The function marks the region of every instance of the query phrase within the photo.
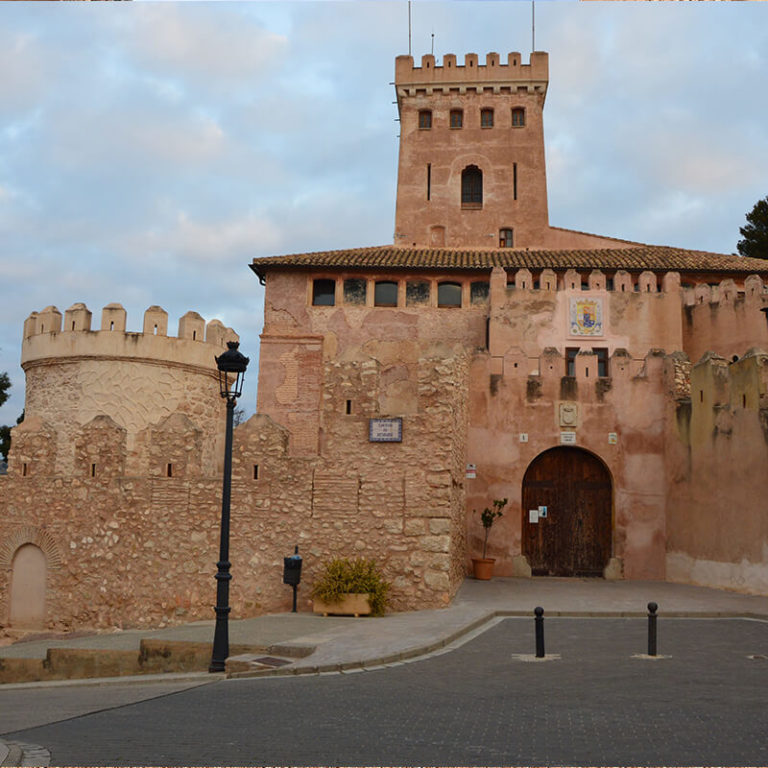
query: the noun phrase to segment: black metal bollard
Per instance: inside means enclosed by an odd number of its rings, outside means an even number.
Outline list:
[[[536,654],[536,658],[545,658],[544,633],[544,621],[543,616],[544,610],[541,606],[534,609],[535,619],[535,634]]]
[[[649,601],[648,606],[648,656],[657,656],[657,620],[656,611],[659,609],[657,603]]]

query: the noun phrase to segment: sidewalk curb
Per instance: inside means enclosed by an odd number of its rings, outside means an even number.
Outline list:
[[[0,762],[0,766],[20,766],[33,767],[37,766],[44,768],[50,765],[51,756],[49,751],[43,747],[22,742],[0,740],[0,757],[5,753],[5,757]]]
[[[441,639],[428,644],[411,648],[395,653],[379,657],[319,665],[304,665],[230,673],[226,679],[242,679],[260,677],[285,677],[302,675],[341,674],[351,671],[357,671],[410,661],[435,653],[466,635],[486,625],[491,625],[496,619],[513,618],[533,618],[532,611],[505,610],[500,608],[470,622]],[[740,619],[768,621],[768,614],[760,614],[748,612],[708,611],[688,611],[682,610],[661,613],[664,618],[682,619]],[[646,611],[552,611],[544,615],[549,618],[631,618],[640,619],[648,617]]]

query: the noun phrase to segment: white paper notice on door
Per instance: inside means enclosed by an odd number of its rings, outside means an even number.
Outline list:
[[[533,509],[529,511],[529,523],[538,523],[539,519],[539,509]]]

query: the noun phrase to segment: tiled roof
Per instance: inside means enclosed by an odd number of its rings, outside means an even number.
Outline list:
[[[768,277],[768,260],[757,259],[661,246],[641,245],[607,249],[523,250],[502,248],[486,249],[428,248],[411,248],[388,245],[371,247],[254,258],[251,267],[260,277],[270,268],[324,268],[365,269],[464,270],[489,269],[493,267],[565,270],[571,268],[640,271],[644,270],[750,274],[755,272]]]

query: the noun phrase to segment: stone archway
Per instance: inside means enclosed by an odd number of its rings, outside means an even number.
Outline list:
[[[21,546],[15,553],[12,560],[9,614],[9,624],[15,628],[43,628],[45,620],[45,602],[47,567],[46,558],[42,549],[34,544],[28,543]]]
[[[522,549],[528,560],[533,575],[570,576],[601,576],[611,557],[612,543],[612,481],[610,473],[602,461],[592,454],[579,448],[561,446],[547,450],[533,460],[524,474],[522,493]],[[546,506],[546,515],[532,523],[531,511]]]

